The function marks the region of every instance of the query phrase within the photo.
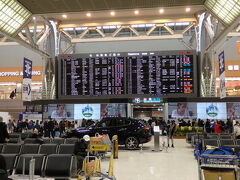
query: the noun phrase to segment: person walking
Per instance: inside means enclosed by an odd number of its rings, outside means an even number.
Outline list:
[[[177,130],[175,121],[172,121],[170,125],[168,125],[167,129],[168,143],[168,148],[170,146],[169,141],[171,138],[172,147],[174,148],[173,134],[174,135],[176,131]]]
[[[6,143],[8,138],[9,138],[9,134],[8,133],[6,124],[3,122],[3,118],[1,116],[0,118],[0,144],[5,143]]]

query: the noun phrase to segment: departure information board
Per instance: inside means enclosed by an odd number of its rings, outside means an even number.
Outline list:
[[[62,61],[62,80],[63,84],[62,89],[62,94],[65,95],[97,95],[95,96],[102,95],[118,95],[125,94],[125,77],[124,73],[125,71],[124,58],[118,57],[89,58],[77,58],[65,57]]]
[[[58,87],[59,97],[69,96],[76,97],[87,97],[91,96],[100,97],[129,97],[166,96],[177,97],[196,96],[196,55],[195,51],[167,51],[169,52],[122,53],[92,54],[60,55],[58,63],[59,61]]]

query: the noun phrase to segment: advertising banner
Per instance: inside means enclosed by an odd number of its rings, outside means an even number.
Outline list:
[[[218,58],[219,62],[219,71],[220,87],[220,98],[224,98],[226,97],[226,93],[225,80],[225,62],[224,51],[223,51],[219,54]]]
[[[22,100],[25,101],[31,101],[31,90],[32,74],[32,61],[26,58],[24,58],[23,67],[23,79],[22,88],[23,86],[22,93]]]

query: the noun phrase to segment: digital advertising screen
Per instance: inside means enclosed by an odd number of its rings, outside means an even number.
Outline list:
[[[227,103],[227,117],[231,119],[239,119],[240,117],[240,102],[234,102],[232,103]]]
[[[49,118],[58,119],[74,119],[74,105],[72,104],[50,104],[44,107],[43,118],[45,119]]]
[[[101,106],[100,104],[74,104],[74,119],[78,120],[79,119],[85,119],[100,120],[100,116]]]
[[[227,119],[227,112],[226,103],[217,103],[213,102],[215,103],[197,103],[197,118],[202,119]]]
[[[101,104],[101,117],[127,117],[127,105],[125,104]]]
[[[168,110],[169,118],[174,119],[190,119],[197,118],[197,103],[192,103],[180,102],[178,103],[168,103]]]
[[[59,55],[58,60],[58,93],[60,98],[77,97],[82,98],[86,98],[90,96],[95,96],[96,98],[107,97],[113,97],[118,98],[127,97],[142,97],[167,96],[176,97],[197,96],[197,80],[196,76],[197,72],[196,53],[195,51],[168,51],[160,52],[136,52],[114,53],[90,54]]]

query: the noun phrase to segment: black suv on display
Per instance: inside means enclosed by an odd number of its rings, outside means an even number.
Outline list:
[[[75,129],[74,129],[67,133],[67,137],[77,137],[82,138],[84,135],[95,136],[96,133],[103,134],[108,134],[110,138],[111,139],[113,135],[118,135],[118,140],[120,145],[124,145],[128,149],[135,149],[141,144],[149,142],[151,139],[151,133],[150,126],[145,121],[137,119],[128,118],[124,118],[108,117],[109,118],[104,118],[100,121],[91,125],[92,126],[86,127],[82,127]]]

